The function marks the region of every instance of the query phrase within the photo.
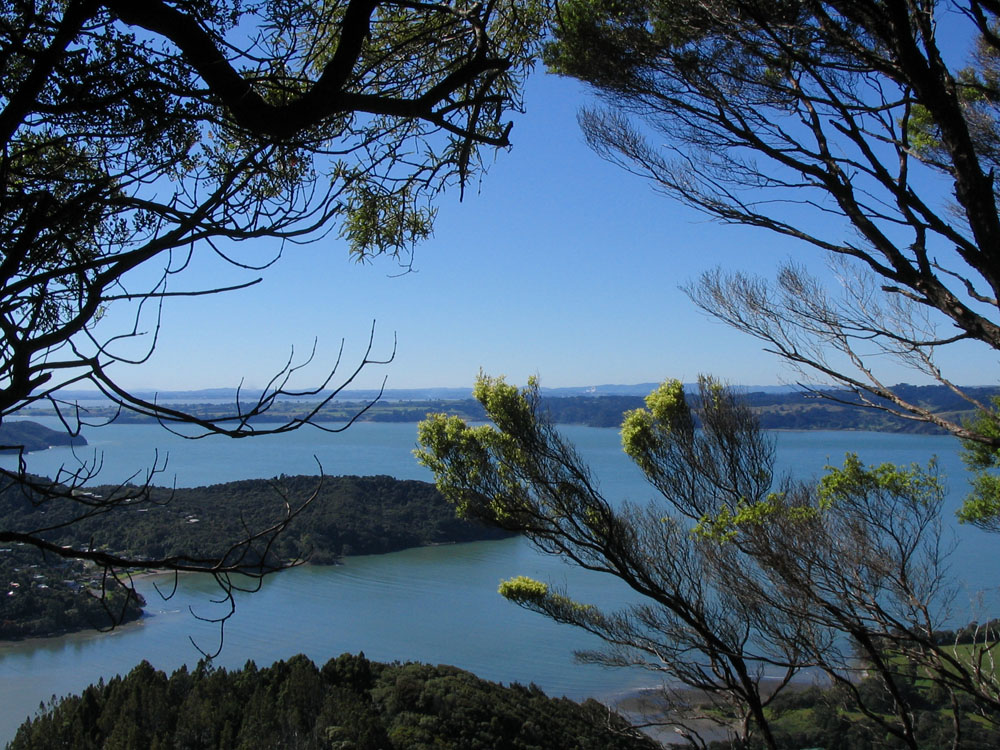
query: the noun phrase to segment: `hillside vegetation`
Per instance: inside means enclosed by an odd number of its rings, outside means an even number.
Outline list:
[[[247,480],[188,489],[151,488],[149,501],[122,505],[109,512],[60,527],[80,509],[72,500],[49,499],[42,504],[18,486],[0,492],[0,511],[13,528],[52,528],[44,537],[57,545],[85,543],[136,558],[199,554],[220,557],[249,531],[269,528],[284,515],[286,499],[294,505],[317,493],[314,499],[266,552],[273,562],[308,561],[319,564],[333,563],[348,555],[389,553],[411,547],[501,538],[508,535],[459,518],[432,484],[383,476],[359,477],[290,476],[269,480]],[[0,570],[8,587],[0,592],[0,638],[58,634],[70,630],[109,626],[121,616],[119,601],[108,613],[91,594],[107,584],[114,593],[120,588],[83,563],[69,563],[13,543],[0,550]],[[109,486],[91,489],[95,500],[122,489]],[[140,615],[139,602],[132,601],[125,620]],[[263,550],[249,550],[251,556]]]
[[[586,750],[653,750],[657,745],[628,730],[624,721],[593,700],[581,705],[566,699],[548,698],[537,686],[501,686],[454,667],[419,664],[381,664],[347,653],[319,668],[302,655],[260,670],[251,661],[241,670],[214,669],[203,664],[190,673],[183,667],[168,677],[144,662],[125,677],[90,686],[81,694],[52,703],[44,713],[21,726],[10,748],[14,750],[44,747],[72,747],[78,750],[132,748],[226,748],[237,749],[278,748],[361,750],[412,750],[416,748],[541,750],[555,748]]]
[[[22,450],[26,452],[44,450],[54,446],[87,446],[87,440],[81,435],[71,435],[64,431],[53,430],[30,420],[16,420],[0,424],[0,452],[16,452]]]

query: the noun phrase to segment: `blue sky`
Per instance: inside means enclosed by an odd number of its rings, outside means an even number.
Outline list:
[[[259,388],[284,363],[293,347],[300,357],[317,341],[317,359],[294,383],[306,387],[321,378],[345,340],[341,373],[347,374],[357,364],[375,321],[375,357],[387,355],[397,339],[396,359],[389,365],[368,368],[352,385],[371,388],[387,376],[389,388],[470,385],[480,368],[519,383],[535,373],[550,387],[659,381],[670,376],[692,381],[699,373],[710,373],[736,384],[770,384],[793,381],[796,377],[756,341],[704,316],[677,287],[716,266],[770,275],[778,263],[791,257],[822,274],[825,262],[817,252],[755,229],[721,226],[655,192],[648,184],[599,159],[585,144],[576,124],[576,111],[591,99],[579,83],[545,74],[540,68],[528,83],[525,115],[517,118],[510,152],[501,152],[480,186],[473,186],[459,204],[457,190],[441,199],[434,237],[417,247],[412,272],[403,275],[389,258],[361,266],[349,259],[346,243],[335,237],[304,247],[289,247],[256,288],[214,297],[168,301],[155,354],[143,365],[117,367],[114,375],[127,387],[167,390],[246,385]],[[951,355],[951,373],[960,383],[992,383],[996,361],[972,348]],[[203,254],[172,289],[238,282],[248,277],[211,262]],[[919,382],[909,371],[889,371],[887,382]],[[105,326],[122,322],[112,313]]]

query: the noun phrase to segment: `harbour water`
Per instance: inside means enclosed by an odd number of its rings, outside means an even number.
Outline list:
[[[591,637],[509,604],[495,593],[500,579],[523,574],[565,586],[577,600],[613,606],[630,596],[615,580],[577,570],[555,558],[538,553],[523,538],[500,541],[415,549],[389,555],[353,557],[336,567],[300,567],[265,580],[260,591],[238,598],[236,615],[227,622],[218,666],[239,667],[251,659],[261,666],[302,652],[320,664],[343,652],[363,652],[371,659],[455,664],[493,681],[535,683],[551,694],[606,699],[658,683],[655,674],[607,669],[574,663],[573,651],[600,645]],[[306,431],[240,442],[216,438],[193,441],[177,438],[152,425],[114,425],[85,433],[91,445],[81,450],[55,449],[28,456],[30,470],[48,475],[82,461],[102,461],[101,482],[123,481],[158,459],[167,463],[156,483],[195,486],[243,478],[318,472],[317,462],[327,474],[386,474],[401,478],[430,479],[413,458],[415,424],[359,424],[340,434]],[[149,603],[145,619],[107,634],[89,633],[0,645],[0,742],[9,741],[20,722],[53,696],[78,691],[91,682],[127,672],[143,658],[164,671],[196,664],[200,656],[195,644],[211,652],[219,644],[220,628],[196,619],[219,614],[213,582],[199,576],[184,576],[171,600],[161,599],[153,585],[171,589],[174,579],[143,579],[137,584]],[[788,432],[777,434],[779,465],[799,476],[819,475],[826,463],[840,463],[847,451],[857,452],[865,462],[922,463],[935,454],[949,482],[948,533],[957,544],[950,568],[962,587],[955,606],[955,619],[982,619],[994,613],[997,588],[991,564],[997,537],[952,523],[952,513],[967,488],[956,442],[950,438],[853,432]],[[642,501],[653,493],[620,450],[618,431],[568,426],[563,430],[587,459],[608,498]],[[11,467],[13,458],[5,455],[0,461]]]

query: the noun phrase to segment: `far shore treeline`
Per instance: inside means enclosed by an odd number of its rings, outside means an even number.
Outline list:
[[[857,408],[860,400],[852,392],[840,390],[808,391],[800,390],[746,391],[743,395],[765,429],[822,430],[856,430],[937,434],[942,430],[929,423],[899,418],[877,408]],[[486,420],[481,405],[472,398],[395,399],[390,395],[378,400],[333,400],[321,409],[314,421],[345,422],[357,417],[358,421],[377,422],[419,422],[430,413],[445,413],[473,421]],[[547,396],[543,394],[542,403],[554,423],[602,427],[620,427],[623,413],[644,406],[644,396],[611,394]],[[970,403],[945,386],[917,386],[902,384],[892,388],[903,399],[959,422],[975,415]],[[267,412],[256,418],[257,422],[284,422],[311,411],[315,404],[304,401],[277,401]],[[194,401],[176,407],[203,419],[212,419],[233,413],[234,403],[222,401],[221,393],[218,401]],[[117,423],[146,423],[154,420],[139,414],[120,411],[117,407],[88,405],[89,419],[113,419]],[[1000,395],[1000,387],[970,387],[962,390],[983,404]],[[53,414],[45,407],[24,408],[19,415],[27,418]]]

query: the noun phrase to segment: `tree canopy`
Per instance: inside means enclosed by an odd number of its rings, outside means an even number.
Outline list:
[[[551,70],[590,83],[602,103],[579,115],[586,140],[602,157],[650,181],[654,188],[721,221],[765,230],[825,254],[839,283],[835,292],[793,260],[779,268],[776,282],[729,269],[710,270],[685,290],[708,313],[760,339],[820,390],[832,382],[849,388],[850,396],[827,395],[934,424],[967,441],[970,465],[980,474],[962,519],[995,529],[1000,512],[998,404],[962,387],[938,365],[937,350],[969,343],[1000,351],[1000,220],[996,189],[1000,5],[990,0],[947,3],[930,0],[570,0],[557,6],[552,40],[543,55]],[[734,735],[733,747],[784,747],[773,720],[795,675],[818,669],[848,697],[839,709],[866,726],[874,747],[962,746],[971,723],[1000,717],[991,628],[979,629],[971,644],[949,644],[941,629],[951,597],[940,515],[943,490],[935,466],[867,466],[854,455],[812,485],[774,476],[771,445],[745,404],[715,381],[703,378],[696,403],[676,380],[664,384],[622,422],[622,444],[657,493],[648,505],[609,501],[586,466],[546,418],[534,382],[522,390],[482,375],[475,391],[493,424],[475,427],[439,414],[422,425],[420,457],[461,512],[527,535],[541,549],[621,579],[637,594],[635,604],[606,612],[546,583],[519,576],[501,584],[501,593],[518,604],[600,635],[608,648],[581,656],[596,663],[647,668],[712,695]],[[977,409],[968,423],[934,411],[884,381],[878,366],[887,356],[946,386]],[[943,734],[917,714],[928,703],[945,706],[951,727]],[[695,747],[706,747],[695,726],[672,717]]]
[[[712,270],[686,288],[695,301],[711,314],[757,337],[812,382],[844,384],[874,407],[932,422],[995,453],[999,446],[996,405],[962,390],[934,359],[938,348],[970,341],[1000,351],[1000,226],[995,179],[999,115],[1000,6],[991,0],[936,2],[929,0],[799,0],[761,3],[754,0],[571,0],[559,6],[554,40],[545,50],[551,70],[589,82],[607,106],[584,110],[579,118],[588,141],[602,156],[650,180],[657,189],[722,221],[756,227],[796,240],[828,255],[841,289],[832,291],[792,260],[779,269],[775,282],[728,269]],[[887,355],[963,394],[984,418],[970,425],[933,412],[890,387],[879,372],[879,361]],[[1000,509],[995,496],[978,507],[989,515]]]
[[[256,281],[202,288],[185,285],[183,273],[195,257],[213,255],[235,268],[264,270],[286,245],[312,242],[338,231],[358,259],[386,253],[401,258],[431,230],[435,196],[450,185],[462,189],[483,166],[482,150],[509,146],[510,114],[521,107],[520,87],[533,61],[546,9],[542,2],[429,3],[389,0],[243,2],[224,0],[17,0],[0,10],[0,408],[0,422],[43,398],[56,406],[68,432],[77,433],[86,421],[85,411],[59,400],[58,389],[71,385],[93,386],[124,410],[151,416],[165,425],[192,424],[197,434],[218,433],[235,437],[289,430],[311,422],[315,410],[264,427],[252,423],[281,396],[337,392],[365,366],[381,359],[369,352],[351,370],[321,374],[303,388],[305,359],[291,358],[260,395],[223,417],[206,419],[141,397],[115,382],[119,368],[146,360],[155,347],[165,298],[224,292]],[[144,501],[144,489],[163,464],[106,503],[79,490],[100,471],[99,459],[46,481],[30,477],[25,470],[1,472],[4,483],[27,486],[33,500],[70,505],[79,519],[105,513],[111,506]],[[84,546],[55,547],[23,529],[3,526],[0,540],[42,546],[55,555],[87,559],[111,568],[134,563]],[[149,565],[227,573],[241,568],[219,559],[149,560]],[[247,539],[272,539],[295,513],[294,503],[276,526],[245,531]],[[127,322],[123,328],[111,328],[105,314],[113,308]],[[265,258],[257,242],[274,239]]]
[[[319,667],[302,655],[260,669],[252,662],[231,672],[202,663],[192,671],[182,668],[168,676],[144,662],[127,675],[89,686],[81,694],[56,701],[20,728],[10,748],[69,746],[80,748],[240,748],[281,747],[371,750],[429,748],[531,750],[574,747],[583,750],[652,750],[657,744],[629,729],[624,720],[593,700],[580,705],[564,698],[551,698],[535,686],[502,686],[453,667],[418,664],[383,664],[367,660],[364,655],[344,654]]]
[[[519,388],[481,375],[475,391],[492,424],[471,427],[455,416],[435,415],[420,426],[418,458],[434,472],[439,487],[463,515],[525,535],[542,551],[560,555],[585,569],[613,575],[633,589],[635,600],[615,612],[573,600],[571,593],[544,582],[518,576],[501,584],[500,593],[518,604],[601,636],[608,648],[577,655],[596,664],[647,669],[664,677],[667,705],[676,707],[688,698],[670,691],[679,684],[702,691],[715,708],[707,714],[732,733],[735,747],[782,747],[771,708],[797,676],[818,670],[839,690],[844,710],[856,716],[889,747],[926,747],[929,728],[916,725],[914,712],[923,702],[915,681],[948,695],[949,741],[958,742],[973,714],[1000,722],[1000,691],[989,654],[996,644],[991,629],[979,629],[961,650],[939,632],[952,597],[940,520],[943,488],[934,466],[868,466],[852,455],[817,483],[803,483],[775,475],[773,444],[739,396],[704,377],[695,408],[679,382],[669,381],[648,396],[646,407],[628,413],[622,425],[622,446],[657,493],[649,503],[622,502],[602,494],[597,479],[542,412],[536,385]],[[698,747],[705,746],[691,715],[675,712],[660,720],[675,726]]]
[[[117,387],[106,369],[136,330],[103,335],[98,322],[107,307],[139,302],[154,305],[165,296],[220,290],[174,290],[171,283],[194,253],[214,253],[236,265],[257,264],[246,243],[266,237],[296,242],[319,238],[338,226],[356,254],[399,253],[429,232],[433,196],[449,184],[462,183],[480,166],[479,149],[509,145],[507,114],[520,106],[519,88],[531,60],[543,13],[532,4],[422,4],[387,2],[262,3],[148,2],[15,3],[5,11],[0,31],[3,89],[0,116],[4,202],[0,232],[3,248],[3,415],[73,382],[88,381],[128,407],[168,420],[178,417]],[[128,272],[155,259],[163,274],[152,289],[131,288]]]

